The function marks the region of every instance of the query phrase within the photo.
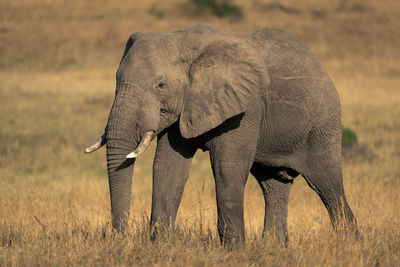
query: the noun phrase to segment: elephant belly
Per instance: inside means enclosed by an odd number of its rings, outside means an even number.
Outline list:
[[[340,116],[340,106],[335,88],[326,72],[318,60],[305,45],[294,37],[282,31],[274,29],[262,29],[251,34],[252,38],[255,38],[264,49],[266,64],[270,78],[270,82],[263,93],[265,104],[265,114],[262,122],[256,157],[256,161],[275,167],[291,165],[295,165],[307,145],[307,139],[312,127],[332,116]]]
[[[312,113],[305,103],[288,101],[284,100],[281,96],[276,95],[272,95],[268,97],[270,105],[266,105],[266,113],[262,123],[256,154],[255,161],[262,163],[267,166],[276,167],[286,166],[287,167],[293,166],[304,146],[312,126]]]

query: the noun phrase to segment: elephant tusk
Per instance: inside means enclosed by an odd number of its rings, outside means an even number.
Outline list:
[[[154,132],[152,131],[147,131],[142,138],[139,144],[134,151],[133,151],[126,156],[126,158],[135,158],[143,153],[148,147],[152,138]]]
[[[102,136],[91,145],[87,147],[84,151],[85,154],[91,153],[95,151],[101,147],[106,143],[106,135],[105,132]]]

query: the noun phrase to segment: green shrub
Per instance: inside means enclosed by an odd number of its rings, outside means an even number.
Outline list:
[[[232,0],[191,0],[191,2],[197,7],[199,12],[209,11],[215,15],[220,17],[231,16],[240,16],[242,13],[240,8],[234,4],[233,5]]]
[[[350,147],[357,143],[357,136],[355,132],[349,128],[342,126],[342,147]]]
[[[155,3],[153,3],[148,10],[149,13],[155,17],[159,19],[163,18],[165,14],[165,12],[163,10],[159,9]]]

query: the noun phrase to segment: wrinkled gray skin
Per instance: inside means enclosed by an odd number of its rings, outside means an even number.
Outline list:
[[[287,208],[289,193],[294,178],[300,174],[305,178],[308,184],[320,197],[328,211],[333,226],[339,230],[356,229],[355,219],[345,197],[342,181],[341,156],[341,110],[338,94],[332,82],[318,60],[303,43],[286,33],[276,29],[262,29],[243,35],[222,31],[211,26],[203,24],[168,33],[135,33],[129,38],[116,76],[117,81],[115,98],[106,127],[107,162],[114,228],[124,231],[129,211],[132,175],[134,159],[126,159],[126,155],[136,147],[144,133],[151,130],[157,138],[157,147],[153,169],[153,188],[151,222],[154,238],[161,232],[173,228],[192,159],[198,148],[209,151],[212,168],[215,179],[218,214],[218,232],[223,243],[239,243],[244,241],[243,201],[244,189],[249,172],[253,174],[259,183],[265,198],[264,232],[282,241],[287,240]]]

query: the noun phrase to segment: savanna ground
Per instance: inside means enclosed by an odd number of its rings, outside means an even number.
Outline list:
[[[177,0],[168,0],[161,3],[130,0],[106,1],[1,0],[0,8],[0,265],[201,265],[348,266],[400,266],[400,256],[400,2],[396,0],[381,0],[300,1],[288,0],[277,2],[262,0],[236,2],[243,10],[242,17],[219,18],[208,13],[196,15],[191,7]],[[245,217],[247,245],[236,251],[230,251],[220,246],[216,228],[216,210],[214,186],[207,153],[199,152],[194,160],[178,216],[176,239],[150,243],[148,228],[151,200],[151,168],[155,145],[136,161],[133,183],[130,227],[125,238],[112,235],[104,149],[89,156],[83,154],[83,149],[102,133],[112,103],[114,91],[114,77],[127,37],[134,31],[169,31],[202,22],[209,22],[223,29],[245,33],[261,27],[278,27],[296,35],[306,43],[322,61],[336,85],[342,101],[343,123],[358,134],[358,144],[346,150],[343,160],[345,188],[349,202],[358,220],[361,239],[336,236],[331,228],[327,213],[317,196],[300,177],[295,179],[290,198],[288,223],[290,242],[286,248],[261,239],[264,210],[262,194],[253,178],[249,177],[245,197]]]

